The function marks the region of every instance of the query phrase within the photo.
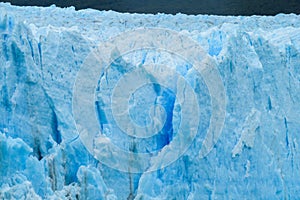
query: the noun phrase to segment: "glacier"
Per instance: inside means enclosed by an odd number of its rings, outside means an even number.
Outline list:
[[[0,3],[0,141],[0,199],[214,199],[300,199],[300,154],[299,150],[300,132],[300,16],[293,14],[279,14],[275,16],[230,16],[146,14],[119,13],[112,11],[98,11],[90,9],[77,11],[72,7],[68,8],[48,7],[19,7],[4,3]],[[197,72],[190,61],[162,49],[141,49],[137,51],[124,53],[117,49],[108,52],[100,51],[99,45],[105,48],[109,41],[118,36],[126,43],[131,31],[142,30],[141,35],[152,28],[161,29],[163,33],[179,33],[173,37],[189,38],[200,46],[201,55],[207,65],[213,65],[216,71],[211,72],[211,77],[217,73],[220,80],[210,79]],[[147,166],[139,167],[137,171],[126,170],[128,160],[106,146],[110,142],[124,151],[144,154],[151,157],[149,163],[156,169],[147,171]],[[209,151],[202,157],[201,153],[205,147],[205,133],[209,132],[214,112],[223,101],[225,110],[224,119],[220,136],[215,131],[209,144]],[[82,135],[77,122],[91,123],[95,114],[100,119],[97,123],[103,135],[89,143],[90,135]],[[81,70],[86,66],[93,67],[93,62],[86,62],[97,50],[100,56],[106,56],[112,61],[107,69],[98,72]],[[85,98],[85,90],[95,89],[95,100],[86,103],[92,105],[95,113],[84,112],[84,104],[74,104],[76,83],[81,92],[78,99]],[[126,105],[111,99],[129,88],[135,89],[133,94],[126,97]],[[127,129],[140,130],[157,121],[142,137],[134,138]],[[192,138],[178,132],[181,127],[180,122],[189,123],[182,129],[189,133],[194,124],[200,124]],[[219,101],[211,93],[211,87],[224,88],[224,98]],[[179,54],[187,51],[196,53],[189,44],[183,43],[177,50]],[[129,127],[123,115],[116,113],[123,108],[134,123]],[[149,34],[142,41],[149,41],[156,45],[162,40]],[[98,84],[93,88],[86,87],[90,82],[91,77],[98,77]],[[176,51],[177,45],[172,46],[172,38],[167,34],[165,44]],[[146,76],[148,80],[132,79],[130,72],[136,73],[136,77]],[[180,154],[171,154],[182,148],[188,142],[188,148]],[[131,160],[137,166],[145,164],[137,159]],[[190,106],[194,97],[199,109]],[[190,95],[187,84],[196,92]],[[142,87],[139,81],[148,81]],[[155,68],[167,65],[171,68]],[[86,72],[89,77],[79,75]],[[187,117],[188,121],[182,121],[182,117]],[[83,110],[75,111],[82,105]],[[176,74],[184,78],[180,80]],[[100,142],[98,146],[92,142]]]

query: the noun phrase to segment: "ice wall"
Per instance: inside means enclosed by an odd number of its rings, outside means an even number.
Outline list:
[[[76,11],[72,8],[59,8],[17,7],[0,3],[0,171],[0,199],[300,199],[300,156],[299,152],[300,114],[300,16],[290,15],[239,17],[171,15],[160,15],[122,14],[110,11],[102,12],[91,10]],[[202,151],[203,133],[208,132],[212,111],[211,104],[212,100],[204,80],[188,69],[192,68],[183,60],[165,54],[143,50],[136,54],[116,56],[111,68],[99,78],[99,87],[102,95],[95,105],[101,120],[100,126],[115,144],[121,148],[146,153],[159,151],[174,140],[180,114],[176,109],[176,93],[171,92],[166,88],[155,85],[141,88],[130,100],[134,105],[130,112],[133,119],[139,124],[147,123],[147,110],[159,96],[166,113],[167,120],[161,133],[152,138],[139,141],[138,146],[131,147],[131,140],[119,130],[113,129],[116,125],[108,106],[110,102],[106,97],[111,95],[112,90],[111,86],[133,66],[141,62],[165,62],[160,57],[166,57],[173,61],[172,66],[191,82],[200,106],[200,126],[197,134],[188,150],[173,163],[166,167],[152,172],[138,173],[123,172],[107,166],[93,157],[81,140],[76,129],[72,108],[73,88],[77,75],[90,53],[100,44],[121,33],[143,27],[168,28],[196,41],[215,64],[222,81],[225,91],[226,112],[224,125],[221,134],[209,154],[203,158],[198,154]]]

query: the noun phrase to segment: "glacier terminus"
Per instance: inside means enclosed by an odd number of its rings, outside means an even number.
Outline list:
[[[275,16],[227,16],[170,14],[133,14],[110,11],[98,11],[90,9],[75,11],[74,7],[65,8],[51,7],[20,7],[0,2],[0,199],[150,199],[156,200],[165,199],[300,199],[300,16],[293,14],[279,14]]]

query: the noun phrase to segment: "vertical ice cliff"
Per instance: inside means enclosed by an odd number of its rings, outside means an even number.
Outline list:
[[[160,15],[122,14],[110,11],[104,12],[90,10],[76,11],[72,8],[61,9],[54,6],[46,8],[30,7],[18,7],[0,3],[0,199],[225,199],[300,199],[300,181],[299,177],[300,163],[299,153],[300,127],[300,16],[290,15],[240,17],[170,15]],[[212,99],[205,78],[193,71],[189,62],[166,51],[153,51],[145,49],[121,56],[117,50],[109,52],[113,62],[99,77],[95,100],[95,107],[101,130],[114,144],[124,150],[152,154],[156,153],[176,139],[179,123],[182,117],[178,98],[180,94],[186,101],[191,99],[184,96],[186,88],[178,84],[175,92],[166,87],[156,84],[156,77],[149,72],[147,76],[152,83],[139,88],[128,99],[130,117],[136,125],[144,126],[152,122],[148,114],[149,107],[155,105],[154,114],[163,108],[166,114],[161,117],[166,120],[160,132],[152,137],[141,139],[133,139],[120,130],[110,107],[110,98],[114,91],[114,85],[137,65],[168,64],[188,81],[195,92],[199,106],[199,115],[190,117],[191,121],[199,117],[199,126],[197,134],[187,151],[167,167],[145,173],[123,172],[105,165],[89,152],[79,136],[77,131],[72,109],[73,89],[77,75],[89,55],[101,44],[115,36],[141,27],[170,29],[196,41],[216,66],[226,93],[226,114],[222,133],[208,155],[203,158],[200,154],[205,134],[209,129],[210,119],[213,114]],[[169,74],[167,83],[171,85],[178,80]],[[151,71],[157,69],[144,67]],[[170,73],[162,70],[161,74]],[[153,158],[153,162],[160,160]]]

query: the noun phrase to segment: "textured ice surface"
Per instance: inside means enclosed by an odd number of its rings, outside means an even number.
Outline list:
[[[44,8],[31,7],[23,8],[1,3],[0,8],[0,193],[0,199],[157,199],[300,199],[300,146],[300,16],[290,15],[239,17],[168,15],[160,14],[156,15],[122,14],[114,12],[101,12],[92,10],[76,11],[72,8],[62,9],[54,7]],[[97,160],[87,151],[78,136],[72,112],[72,92],[77,73],[88,55],[100,43],[123,32],[142,27],[158,27],[171,29],[193,39],[199,43],[215,62],[222,79],[226,94],[226,117],[221,136],[212,150],[204,159],[199,156],[203,134],[208,128],[211,114],[210,97],[204,81],[189,71],[190,67],[180,59],[172,58],[172,65],[191,82],[195,81],[194,88],[197,92],[200,106],[200,125],[199,132],[188,150],[172,164],[157,171],[145,173],[126,173],[108,167]],[[174,139],[180,116],[176,106],[176,94],[164,87],[146,85],[138,90],[129,100],[130,114],[135,123],[142,125],[149,123],[148,109],[157,98],[158,90],[160,95],[159,102],[165,109],[167,119],[162,133],[150,139],[139,141],[139,145],[132,147],[128,137],[115,128],[111,112],[107,110],[112,89],[111,87],[126,71],[119,70],[132,66],[126,62],[131,59],[135,64],[146,58],[146,62],[165,55],[158,56],[156,52],[142,51],[117,58],[106,75],[99,83],[102,92],[95,106],[101,119],[101,129],[113,143],[124,149],[146,153],[158,151]]]

